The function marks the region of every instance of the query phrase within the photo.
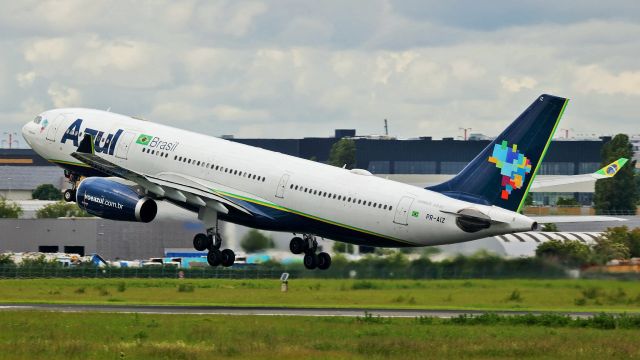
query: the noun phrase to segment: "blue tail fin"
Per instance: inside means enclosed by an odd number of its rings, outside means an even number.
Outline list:
[[[458,174],[450,180],[441,184],[426,188],[454,198],[472,202],[498,206],[513,211],[520,211],[531,184],[539,168],[569,99],[544,94],[540,96],[508,127]]]

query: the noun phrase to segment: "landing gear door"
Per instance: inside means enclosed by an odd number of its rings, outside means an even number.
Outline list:
[[[65,115],[64,114],[60,114],[55,118],[49,126],[47,130],[46,139],[50,141],[55,141],[56,139],[56,135],[58,131],[58,129],[63,121],[65,117]]]
[[[125,131],[120,138],[116,146],[115,155],[118,158],[126,160],[129,149],[134,138],[134,133],[129,132]]]
[[[408,196],[404,196],[399,202],[397,206],[395,215],[394,219],[394,223],[402,225],[406,225],[409,223],[407,222],[409,210],[414,200],[414,198]]]
[[[288,174],[284,174],[281,178],[278,185],[275,196],[279,198],[284,198],[284,192],[286,188],[290,175]]]

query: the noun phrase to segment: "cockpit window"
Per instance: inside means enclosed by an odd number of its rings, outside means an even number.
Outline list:
[[[41,116],[37,116],[34,120],[34,123],[39,124],[40,124],[40,123],[42,119],[42,117]]]

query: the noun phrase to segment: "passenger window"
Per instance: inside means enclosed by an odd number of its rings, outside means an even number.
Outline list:
[[[392,210],[392,206],[389,206],[389,210],[391,211]]]

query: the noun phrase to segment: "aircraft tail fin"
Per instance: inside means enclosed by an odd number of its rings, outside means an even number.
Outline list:
[[[489,205],[493,205],[513,211],[520,211],[533,180],[539,169],[569,99],[544,94],[540,96],[509,126],[458,174],[447,182],[426,188],[457,199]]]

